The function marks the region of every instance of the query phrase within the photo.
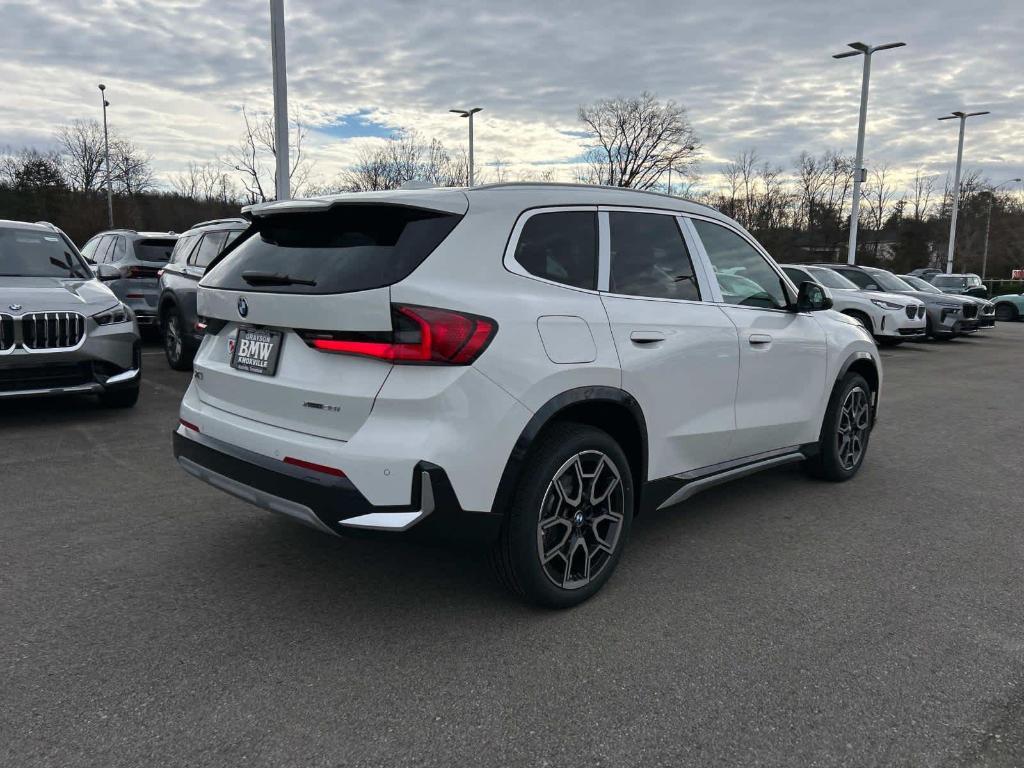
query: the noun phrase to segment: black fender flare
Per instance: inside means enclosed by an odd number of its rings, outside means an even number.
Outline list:
[[[857,351],[849,355],[840,368],[833,385],[833,391],[848,373],[855,363],[865,361],[870,364],[874,370],[877,381],[872,406],[872,421],[874,424],[877,417],[878,403],[878,385],[881,379],[881,372],[877,363],[873,357],[866,351]]]
[[[638,491],[645,484],[648,462],[648,433],[642,409],[634,397],[622,389],[606,386],[586,386],[565,391],[553,397],[537,410],[525,426],[515,444],[507,461],[496,492],[492,510],[504,514],[510,505],[520,478],[523,466],[532,446],[545,427],[567,409],[581,403],[609,403],[624,407],[632,416],[640,432],[639,476],[634,480]]]

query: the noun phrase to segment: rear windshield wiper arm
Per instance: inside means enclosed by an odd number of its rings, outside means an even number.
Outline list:
[[[252,271],[244,271],[241,276],[243,280],[252,285],[297,285],[314,286],[317,284],[315,280],[295,277],[285,274],[268,272]]]

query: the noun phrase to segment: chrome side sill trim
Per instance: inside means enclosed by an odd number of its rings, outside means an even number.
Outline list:
[[[33,396],[55,396],[68,394],[97,393],[102,390],[101,384],[93,383],[78,385],[66,387],[32,389],[0,392],[0,399]]]
[[[797,452],[773,457],[758,461],[694,480],[684,485],[658,506],[659,510],[679,503],[708,488],[764,470],[775,467],[804,460],[805,456],[801,453]]]
[[[178,461],[184,470],[195,477],[237,498],[269,511],[290,517],[317,530],[336,536],[338,535],[316,517],[312,510],[304,505],[264,492],[212,471],[184,457],[178,457]]]
[[[338,521],[340,525],[354,528],[400,532],[405,531],[425,518],[434,511],[435,504],[430,477],[427,472],[421,472],[421,508],[417,511],[389,512],[376,512]]]

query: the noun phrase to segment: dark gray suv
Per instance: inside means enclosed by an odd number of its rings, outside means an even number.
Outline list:
[[[169,365],[176,370],[189,370],[203,335],[196,309],[197,284],[211,261],[234,241],[248,227],[248,222],[240,217],[200,222],[180,236],[169,261],[160,273],[158,315],[165,352]]]
[[[114,293],[118,298],[132,309],[141,329],[155,329],[157,325],[158,271],[167,263],[177,239],[177,234],[164,232],[140,232],[129,229],[104,231],[92,237],[81,249],[81,253],[93,266],[94,274],[98,265],[109,264],[118,271],[98,276]]]

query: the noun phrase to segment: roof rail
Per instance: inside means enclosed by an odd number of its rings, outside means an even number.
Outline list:
[[[36,225],[45,226],[50,228],[56,231],[59,231],[59,228],[51,222],[42,220],[34,222]]]
[[[204,221],[194,224],[188,229],[194,229],[203,226],[208,226],[217,224],[238,223],[249,224],[244,218],[238,217],[228,217],[226,218],[221,218]]]
[[[524,187],[550,187],[587,188],[611,191],[629,192],[665,198],[698,206],[718,212],[713,206],[691,199],[653,190],[645,190],[628,187],[590,184],[584,184],[569,182],[539,182],[524,181],[520,182],[501,182],[479,185],[469,188],[464,188],[468,191],[473,191],[485,189],[492,189]]]

